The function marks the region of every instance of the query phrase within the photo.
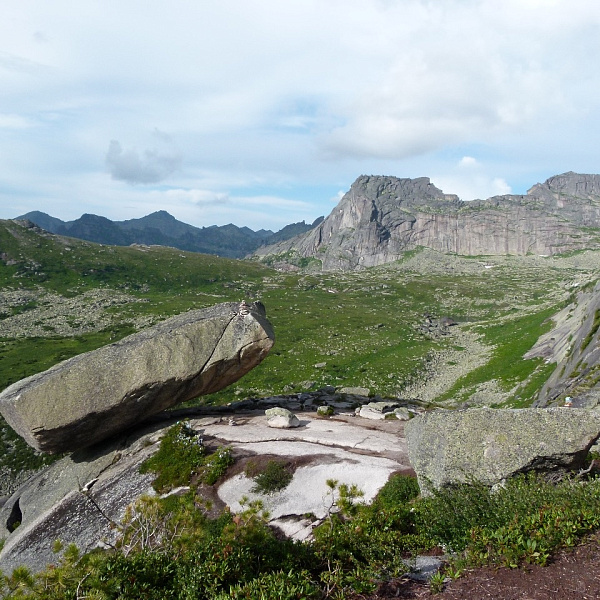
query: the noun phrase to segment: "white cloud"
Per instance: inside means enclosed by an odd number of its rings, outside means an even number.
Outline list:
[[[463,156],[456,165],[456,169],[432,177],[432,182],[446,193],[456,194],[463,200],[484,199],[498,195],[512,194],[512,190],[510,185],[501,177],[490,175],[490,167],[483,162],[471,156]]]
[[[118,140],[111,140],[106,155],[106,165],[113,179],[122,181],[132,184],[152,184],[161,182],[178,169],[181,163],[181,156],[170,147],[155,147],[147,149],[140,153],[134,148],[124,150]],[[169,143],[170,139],[168,135],[155,130],[154,137],[165,145]]]
[[[465,156],[459,161],[458,166],[461,168],[468,168],[477,167],[481,164],[476,159],[470,156]]]
[[[341,190],[339,190],[336,195],[331,198],[330,197],[330,201],[337,204],[342,199],[346,192],[347,191]]]
[[[0,145],[0,179],[10,194],[57,206],[61,200],[82,203],[86,213],[101,206],[114,219],[130,205],[141,211],[155,202],[170,203],[170,212],[204,210],[203,216],[236,220],[258,212],[265,223],[314,217],[327,212],[334,192],[363,173],[381,173],[407,177],[428,176],[466,197],[487,196],[534,183],[560,171],[596,171],[596,144],[600,131],[600,73],[595,65],[600,51],[600,3],[594,0],[449,0],[442,2],[419,0],[296,0],[250,3],[238,0],[157,3],[135,0],[124,2],[4,0],[0,30],[0,71],[3,81],[0,123],[5,139]],[[99,174],[106,179],[103,199],[98,192]],[[165,195],[165,182],[178,192]],[[305,202],[310,208],[294,206],[286,202]],[[96,189],[82,189],[93,180]]]
[[[30,120],[23,116],[16,114],[0,114],[0,129],[22,129],[31,127],[34,125]]]

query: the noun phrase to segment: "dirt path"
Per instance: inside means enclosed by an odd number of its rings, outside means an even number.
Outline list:
[[[596,600],[600,598],[600,573],[598,567],[600,556],[600,532],[597,532],[582,545],[574,549],[566,549],[557,554],[546,567],[528,566],[521,569],[495,568],[483,568],[470,571],[462,577],[447,584],[443,592],[432,595],[428,585],[404,579],[382,585],[377,594],[362,598],[365,600],[379,600],[395,598],[406,599],[434,598],[438,600]]]

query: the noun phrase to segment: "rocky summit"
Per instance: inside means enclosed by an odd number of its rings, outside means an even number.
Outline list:
[[[15,383],[0,394],[0,412],[17,433],[37,450],[52,453],[70,452],[91,445],[138,423],[148,416],[200,395],[216,392],[242,377],[263,359],[274,343],[274,333],[261,303],[249,304],[222,303],[206,309],[189,311],[125,338],[118,342],[64,361],[46,371]]]
[[[406,179],[384,176],[360,176],[329,216],[314,229],[281,243],[260,248],[254,256],[270,262],[297,262],[311,258],[320,262],[323,270],[348,269],[375,266],[400,259],[405,251],[425,247],[444,252],[465,255],[524,255],[529,254],[550,255],[583,248],[598,247],[600,240],[600,175],[587,175],[570,172],[552,177],[542,184],[536,184],[524,195],[502,195],[485,200],[461,201],[456,195],[446,194],[432,184],[429,178]]]

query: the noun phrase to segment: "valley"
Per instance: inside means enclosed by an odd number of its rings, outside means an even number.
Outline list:
[[[77,354],[100,347],[180,312],[227,301],[262,300],[276,335],[276,345],[261,366],[224,391],[197,400],[202,403],[224,404],[246,398],[314,391],[326,386],[367,388],[371,396],[416,400],[426,405],[530,406],[555,365],[538,358],[523,361],[522,357],[551,326],[550,317],[573,299],[576,292],[600,273],[600,251],[579,251],[560,256],[486,256],[466,257],[420,248],[405,253],[401,259],[381,266],[353,271],[279,271],[255,261],[239,261],[154,246],[116,247],[56,236],[22,222],[2,221],[0,229],[0,283],[0,388]],[[0,466],[15,475],[36,467],[49,458],[37,456],[5,426]],[[441,317],[449,317],[456,325],[439,327]]]

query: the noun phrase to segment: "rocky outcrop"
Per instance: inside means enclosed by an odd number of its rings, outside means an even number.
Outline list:
[[[600,412],[573,408],[521,409],[483,409],[451,410],[438,410],[420,415],[407,422],[404,429],[408,444],[410,462],[417,474],[422,492],[472,480],[476,480],[491,486],[519,473],[531,471],[555,471],[575,469],[582,466],[589,449],[600,435]]]
[[[114,544],[119,534],[118,526],[128,505],[144,493],[154,494],[151,485],[154,474],[139,474],[139,465],[158,448],[157,441],[161,433],[146,429],[131,437],[124,437],[100,444],[89,450],[82,450],[62,459],[33,476],[8,499],[0,511],[0,538],[7,539],[0,553],[0,566],[4,572],[9,573],[18,566],[25,565],[37,572],[48,564],[56,563],[59,557],[52,550],[54,541],[59,540],[65,545],[73,543],[84,553],[98,546]]]
[[[190,429],[201,434],[213,450],[226,444],[236,457],[236,465],[213,486],[198,487],[197,494],[211,501],[216,514],[227,505],[235,512],[245,510],[239,502],[242,497],[262,501],[270,514],[269,523],[291,537],[304,540],[327,514],[327,505],[323,500],[331,491],[326,482],[333,478],[348,485],[356,484],[365,492],[364,501],[370,501],[393,472],[410,472],[401,422],[368,423],[349,415],[334,420],[318,418],[314,413],[303,415],[302,426],[277,432],[269,427],[263,406],[253,403],[246,410],[238,406],[235,428],[223,413],[210,415],[211,407],[187,409]],[[159,448],[159,440],[180,415],[167,420],[164,414],[153,418],[154,422],[130,435],[122,435],[64,458],[38,473],[11,495],[0,512],[0,538],[7,539],[0,554],[0,569],[7,574],[22,564],[37,572],[61,558],[51,550],[57,538],[66,546],[73,543],[83,552],[115,544],[120,535],[122,520],[127,507],[142,495],[155,493],[151,486],[152,474],[139,474],[139,465]],[[285,460],[293,472],[293,479],[285,489],[265,495],[255,491],[255,479],[245,474],[245,463],[265,464],[275,456]]]
[[[260,248],[254,255],[261,259],[279,257],[285,260],[312,258],[320,260],[324,270],[370,267],[399,259],[405,251],[421,246],[444,252],[468,255],[542,254],[549,255],[585,247],[597,247],[600,241],[600,175],[583,175],[565,172],[531,188],[526,195],[506,195],[483,200],[464,202],[454,195],[444,193],[433,185],[428,178],[407,179],[379,176],[360,176],[329,216],[315,229],[285,242]]]
[[[137,424],[148,416],[200,395],[216,392],[240,378],[262,360],[274,343],[274,334],[261,305],[226,303],[204,309],[187,312],[112,344],[65,361],[44,372],[15,383],[0,394],[0,411],[11,426],[36,450],[54,453],[67,452],[86,447]]]
[[[600,281],[593,288],[577,292],[574,301],[553,317],[554,325],[552,330],[541,337],[533,348],[523,358],[544,358],[548,363],[555,362],[557,367],[541,390],[536,401],[535,406],[546,406],[556,404],[562,405],[567,397],[571,398],[574,406],[591,408],[600,405]]]

